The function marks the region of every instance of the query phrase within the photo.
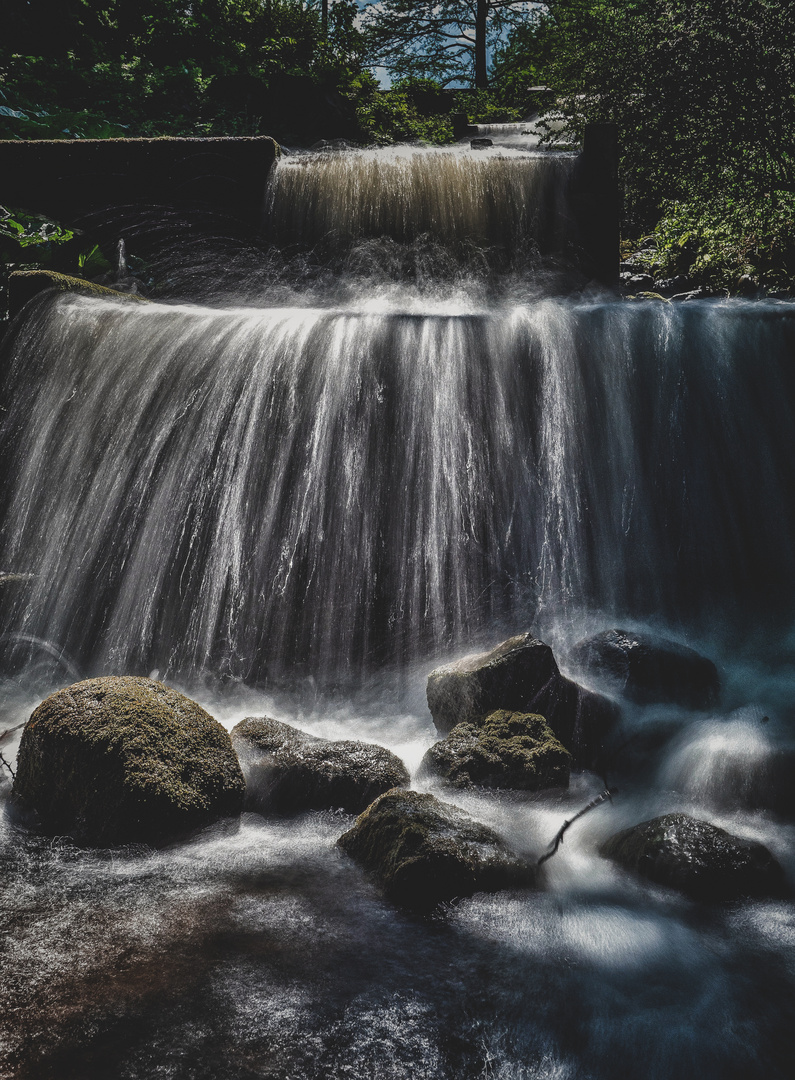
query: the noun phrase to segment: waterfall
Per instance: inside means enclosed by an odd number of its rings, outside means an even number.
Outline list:
[[[42,302],[11,342],[6,393],[15,406],[4,430],[8,480],[0,566],[33,576],[34,583],[6,613],[1,631],[47,639],[89,670],[183,674],[209,671],[257,682],[302,671],[333,680],[461,647],[509,629],[560,625],[590,611],[611,618],[655,619],[697,630],[789,613],[795,578],[795,513],[785,494],[795,488],[795,396],[790,362],[795,324],[789,305],[730,302],[680,305],[538,295],[539,283],[516,269],[528,251],[560,249],[568,223],[572,156],[399,147],[390,150],[301,154],[281,160],[268,183],[265,222],[270,273],[248,285],[246,305],[131,304],[70,295]],[[323,280],[273,279],[297,249],[325,250],[330,272]],[[405,276],[429,235],[455,273]],[[338,251],[358,252],[360,274],[339,274]],[[489,245],[503,254],[484,276],[476,266]],[[367,275],[360,251],[366,245],[379,274]],[[230,278],[244,277],[223,251]]]
[[[598,853],[610,835],[659,815],[684,811],[766,845],[793,881],[793,601],[795,581],[795,305],[770,301],[624,302],[548,270],[571,256],[572,158],[461,148],[303,154],[281,160],[268,185],[263,242],[196,228],[179,212],[138,208],[140,228],[125,233],[132,273],[145,264],[162,290],[156,303],[62,294],[34,299],[4,342],[0,437],[0,570],[13,572],[15,599],[0,591],[0,749],[11,767],[22,727],[43,695],[84,673],[150,674],[179,685],[229,729],[246,716],[269,716],[318,736],[380,743],[404,759],[417,787],[465,809],[533,863],[567,829],[534,888],[455,899],[426,920],[397,912],[336,843],[354,818],[332,808],[291,817],[248,813],[165,848],[78,849],[67,837],[39,836],[10,801],[11,775],[0,760],[0,841],[4,924],[0,1074],[27,1077],[216,1077],[559,1080],[790,1080],[795,957],[792,902],[780,897],[704,905],[628,873]],[[612,750],[618,795],[583,817],[606,784],[600,776],[573,772],[569,791],[520,792],[452,789],[415,774],[436,735],[425,700],[426,675],[435,664],[533,628],[561,658],[585,630],[641,623],[697,643],[719,666],[723,696],[714,713],[624,700]]]
[[[577,238],[566,196],[576,158],[574,154],[525,154],[514,151],[463,153],[459,150],[398,147],[389,150],[303,155],[282,159],[274,170],[266,196],[266,235],[278,244],[323,245],[327,247],[347,247],[368,238],[386,238],[407,243],[427,234],[447,248],[469,247],[471,256],[498,255],[508,264],[533,252],[542,255],[558,254]]]
[[[708,621],[734,607],[741,618],[777,607],[795,585],[795,515],[784,494],[795,487],[795,403],[790,366],[795,320],[785,306],[747,304],[673,305],[549,300],[482,311],[438,304],[420,314],[385,303],[370,306],[212,309],[65,297],[53,300],[17,338],[10,391],[24,420],[18,435],[2,564],[35,575],[35,585],[12,615],[13,629],[51,639],[96,670],[181,672],[208,669],[257,680],[299,668],[332,676],[460,645],[496,624],[528,626],[545,613],[583,609]],[[760,528],[776,507],[775,529]]]

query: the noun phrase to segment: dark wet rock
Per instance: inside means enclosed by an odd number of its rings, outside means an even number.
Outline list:
[[[652,289],[653,285],[653,277],[648,274],[636,274],[621,274],[621,285],[624,290],[629,292],[648,291]]]
[[[736,287],[737,295],[747,298],[756,298],[763,294],[758,281],[750,275],[744,274],[739,277]]]
[[[657,635],[610,629],[586,638],[575,645],[571,653],[572,661],[590,674],[602,678],[611,689],[641,704],[668,702],[694,709],[708,709],[717,703],[720,689],[718,673],[714,664],[693,649]]]
[[[554,787],[568,788],[571,756],[555,736],[543,716],[498,710],[488,715],[480,728],[468,723],[456,725],[446,738],[428,749],[421,764],[420,774],[437,776],[452,786],[463,788],[472,786],[533,791]]]
[[[645,291],[638,292],[627,295],[626,300],[631,301],[651,300],[659,302],[669,303],[668,299],[657,292]]]
[[[159,844],[241,811],[244,793],[244,780],[227,731],[195,702],[162,683],[138,677],[106,677],[83,681],[52,694],[34,711],[23,732],[13,793],[37,814],[42,830],[49,834],[67,834],[93,845],[114,845],[135,842]]]
[[[726,296],[727,292],[719,292],[704,286],[701,286],[691,290],[681,293],[677,293],[671,296],[671,301],[681,302],[706,299],[714,298],[720,296]]]
[[[678,294],[691,291],[693,287],[691,282],[685,275],[678,275],[674,277],[665,279],[659,279],[654,282],[654,289],[663,296],[669,297]]]
[[[531,885],[535,877],[535,868],[514,854],[493,831],[456,807],[438,800],[433,795],[393,789],[376,799],[339,840],[339,845],[375,879],[389,898],[399,904],[417,910],[429,910],[441,901],[485,891],[489,892]]]
[[[735,899],[741,897],[772,897],[784,895],[787,890],[783,869],[764,845],[737,837],[716,826],[681,813],[673,813],[644,822],[611,837],[599,848],[602,855],[656,883],[677,889],[694,899],[712,901]]]
[[[545,718],[556,736],[573,755],[577,765],[590,766],[597,762],[604,736],[617,720],[617,711],[612,702],[579,686],[562,676],[549,646],[526,633],[506,640],[490,652],[467,657],[434,670],[427,680],[427,702],[437,730],[445,736],[460,722],[482,726],[487,715],[500,709],[512,712],[540,714]]]
[[[469,142],[472,149],[484,149],[493,146],[493,140],[486,138],[474,138]]]
[[[232,730],[232,741],[241,761],[247,784],[246,806],[259,811],[286,814],[315,810],[340,808],[350,813],[359,813],[384,791],[408,785],[410,777],[401,760],[394,754],[381,746],[355,741],[332,741],[312,736],[288,725],[269,718],[245,718]]]

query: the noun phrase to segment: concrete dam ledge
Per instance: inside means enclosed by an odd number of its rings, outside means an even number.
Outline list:
[[[0,204],[68,218],[110,206],[139,202],[203,206],[219,210],[244,220],[256,222],[261,214],[265,177],[279,154],[278,143],[268,136],[244,137],[54,140],[0,140]]]
[[[138,203],[198,207],[224,213],[258,229],[261,223],[267,175],[281,153],[277,142],[269,136],[244,137],[54,140],[0,140],[0,204],[69,220],[99,210]],[[618,147],[615,125],[595,124],[585,126],[582,148],[568,195],[571,215],[579,230],[579,263],[588,277],[611,291],[618,291],[619,229]]]

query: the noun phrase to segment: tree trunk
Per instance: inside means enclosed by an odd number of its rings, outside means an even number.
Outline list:
[[[475,88],[480,89],[486,89],[488,85],[487,56],[486,43],[489,8],[489,0],[477,0],[475,28]]]

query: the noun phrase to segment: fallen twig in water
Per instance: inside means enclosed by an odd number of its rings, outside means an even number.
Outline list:
[[[550,845],[550,850],[539,858],[537,865],[540,866],[557,852],[563,840],[564,834],[571,825],[586,814],[607,800],[612,802],[612,796],[618,793],[618,789],[614,788],[607,788],[590,802],[572,818],[565,821]]]
[[[4,755],[0,751],[0,763],[5,766],[11,775],[12,779],[15,780],[15,772],[11,765]]]

